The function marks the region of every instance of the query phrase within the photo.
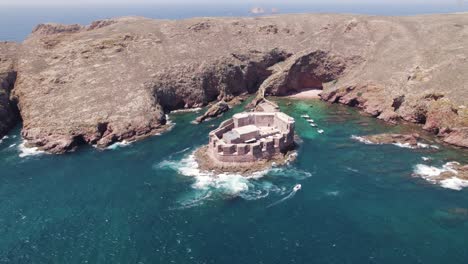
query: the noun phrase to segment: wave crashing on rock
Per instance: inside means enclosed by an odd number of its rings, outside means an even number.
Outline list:
[[[245,200],[257,200],[265,198],[271,194],[282,195],[289,191],[291,186],[280,186],[270,181],[261,178],[269,174],[277,176],[286,175],[296,180],[302,180],[312,176],[312,173],[291,167],[273,168],[257,172],[254,172],[249,175],[243,175],[235,173],[218,173],[200,170],[193,152],[180,160],[164,160],[156,165],[157,169],[164,168],[174,170],[180,174],[186,176],[193,177],[194,181],[191,185],[193,192],[183,197],[179,200],[177,209],[183,209],[202,205],[207,201],[212,200],[241,198]]]
[[[424,179],[431,183],[440,185],[441,187],[454,190],[461,190],[466,187],[468,187],[467,168],[463,167],[457,162],[448,162],[440,167],[431,166],[423,164],[417,164],[414,168],[413,175]]]

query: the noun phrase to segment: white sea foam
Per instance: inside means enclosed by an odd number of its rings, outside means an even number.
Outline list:
[[[216,198],[220,199],[239,197],[248,200],[256,200],[264,198],[273,193],[281,195],[288,191],[283,187],[279,187],[272,183],[264,179],[260,180],[266,173],[270,172],[274,175],[276,174],[291,177],[295,179],[302,179],[310,177],[311,173],[291,168],[286,169],[282,168],[275,168],[254,173],[248,176],[232,173],[225,173],[217,174],[213,172],[209,172],[201,171],[192,153],[186,157],[179,161],[170,160],[166,160],[156,165],[156,168],[167,168],[175,170],[183,175],[193,177],[195,182],[191,185],[196,194],[185,197],[178,202],[181,207],[186,208],[188,203],[191,207],[203,204],[203,200]],[[210,192],[209,196],[206,195]],[[199,197],[205,197],[202,199]]]
[[[200,111],[201,110],[203,109],[200,107],[198,107],[196,108],[180,109],[171,111],[171,114],[178,113],[196,112]]]
[[[273,207],[279,204],[284,202],[289,199],[293,198],[294,196],[300,189],[297,190],[293,189],[288,195],[277,201],[267,206],[267,208]]]
[[[394,143],[393,145],[404,148],[414,149],[423,148],[431,148],[438,149],[439,147],[435,145],[431,145],[423,143],[418,142],[416,146],[411,145],[408,143]]]
[[[8,135],[3,136],[5,137],[0,138],[0,145],[3,141],[4,140],[8,138]]]
[[[114,150],[120,148],[129,146],[132,142],[131,142],[124,140],[123,141],[114,143],[110,145],[107,147],[105,148],[109,150]]]
[[[468,187],[468,181],[466,180],[461,179],[459,178],[454,177],[440,181],[440,185],[445,188],[456,190],[461,190],[466,187]]]
[[[353,135],[352,134],[351,139],[353,139],[362,143],[367,144],[376,144],[370,141],[371,140],[365,139],[366,138],[360,136]]]
[[[172,155],[170,156],[184,153],[189,150],[190,150],[189,146],[188,148],[186,148],[182,150],[176,152],[172,154],[170,154]]]
[[[165,116],[166,120],[166,124],[168,125],[172,125],[172,126],[176,124],[171,120],[169,115],[167,113]]]
[[[414,146],[408,143],[392,143],[392,145],[403,148],[415,149],[422,148],[431,148],[438,149],[440,148],[436,145],[431,145],[419,142],[418,142],[416,146]],[[373,142],[365,138],[360,136],[352,135],[351,138],[352,139],[360,142],[365,144],[374,145],[382,145],[382,143],[379,143]]]
[[[431,166],[423,164],[417,164],[414,168],[414,175],[421,177],[431,183],[435,184],[439,184],[441,187],[456,190],[460,190],[465,187],[468,187],[468,181],[463,179],[457,178],[458,171],[453,167],[460,164],[457,162],[448,162],[440,167]],[[443,172],[449,172],[454,174],[454,176],[450,178],[440,180],[436,177],[440,176]]]
[[[40,150],[36,147],[27,147],[25,146],[26,142],[24,140],[19,146],[18,144],[18,148],[20,152],[19,157],[23,158],[29,156],[33,156],[42,154],[46,153],[44,151]]]
[[[209,191],[205,193],[196,193],[195,196],[181,200],[176,207],[170,208],[172,210],[177,210],[186,209],[203,205],[206,200],[209,200],[212,195],[212,191]]]
[[[273,177],[286,177],[298,180],[303,180],[305,179],[313,176],[313,173],[308,171],[301,170],[294,167],[288,165],[288,166],[272,168],[269,172]]]

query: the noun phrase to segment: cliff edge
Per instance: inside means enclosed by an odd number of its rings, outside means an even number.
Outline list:
[[[104,147],[116,141],[134,139],[153,134],[164,128],[166,112],[176,109],[202,106],[212,101],[219,100],[229,101],[237,95],[257,92],[261,95],[285,95],[310,88],[323,89],[322,99],[357,106],[376,117],[392,122],[402,119],[423,124],[425,128],[444,137],[446,142],[468,148],[468,120],[466,106],[468,91],[468,14],[436,15],[405,17],[385,17],[352,15],[302,14],[249,18],[198,18],[183,20],[156,20],[138,17],[128,17],[97,21],[88,26],[47,24],[39,25],[22,45],[16,68],[18,75],[13,95],[17,101],[24,124],[22,135],[29,143],[50,152],[59,153],[71,150],[81,144],[95,144],[99,147]]]
[[[14,85],[17,75],[15,67],[17,55],[18,44],[11,42],[0,42],[0,139],[14,126],[19,119],[19,115],[16,107],[16,103],[10,100],[10,93]]]

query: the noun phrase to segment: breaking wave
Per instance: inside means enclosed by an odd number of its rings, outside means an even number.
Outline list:
[[[407,143],[395,143],[391,144],[402,148],[416,149],[421,148],[430,148],[439,149],[439,147],[435,145],[431,145],[423,143],[418,142],[416,146],[413,146]]]
[[[436,145],[432,145],[418,142],[416,146],[413,146],[408,143],[392,143],[392,145],[403,148],[415,149],[424,148],[429,148],[438,149],[440,148]],[[360,136],[352,135],[351,138],[352,139],[365,144],[372,145],[382,145],[384,144],[380,143],[373,142],[365,138]]]
[[[26,142],[24,140],[19,146],[18,144],[18,149],[20,152],[19,157],[23,158],[29,156],[33,156],[42,154],[46,153],[44,151],[40,150],[36,147],[27,147],[25,146]]]
[[[129,146],[132,142],[131,142],[124,140],[123,141],[114,143],[110,145],[107,147],[105,148],[109,150],[114,150],[120,148]]]
[[[202,110],[201,106],[196,108],[191,108],[183,109],[173,110],[172,109],[171,114],[180,113],[181,113],[198,112]]]
[[[266,175],[288,177],[293,179],[300,180],[311,177],[312,173],[304,171],[288,166],[280,168],[275,168],[253,173],[247,176],[234,173],[221,173],[219,174],[212,172],[201,171],[198,166],[193,153],[179,161],[171,160],[165,160],[154,166],[159,169],[171,169],[176,171],[185,176],[193,177],[194,181],[191,186],[195,193],[178,201],[179,208],[188,208],[201,205],[207,200],[224,199],[241,198],[245,200],[257,200],[265,198],[272,194],[282,195],[289,191],[291,186],[285,187],[279,186],[266,179],[259,179]]]
[[[0,138],[0,145],[2,143],[4,139],[8,139],[9,138],[6,134],[4,137]]]
[[[440,185],[441,187],[454,190],[460,190],[468,186],[468,180],[461,179],[457,177],[458,171],[453,167],[460,164],[456,162],[448,162],[440,167],[431,166],[423,164],[417,164],[414,168],[413,174],[422,178],[431,183]],[[441,174],[447,172],[450,173],[454,176],[440,179]]]
[[[352,139],[360,142],[366,144],[377,144],[370,141],[371,140],[365,139],[366,138],[360,136],[352,135],[351,138]]]

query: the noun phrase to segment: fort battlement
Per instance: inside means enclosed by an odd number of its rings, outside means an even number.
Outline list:
[[[286,152],[294,146],[294,119],[283,113],[279,112],[249,112],[243,113],[235,114],[232,119],[227,120],[221,124],[218,128],[210,132],[209,137],[208,151],[211,157],[220,162],[237,163],[255,162],[260,160],[269,159],[278,154]]]

